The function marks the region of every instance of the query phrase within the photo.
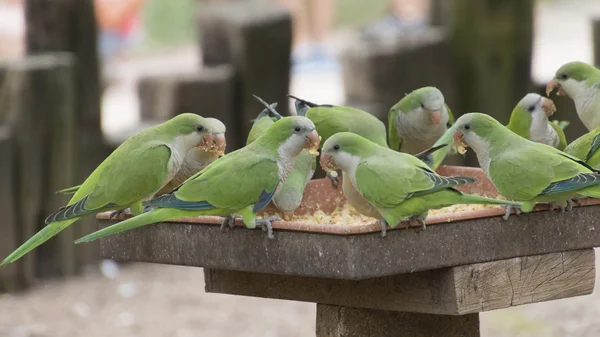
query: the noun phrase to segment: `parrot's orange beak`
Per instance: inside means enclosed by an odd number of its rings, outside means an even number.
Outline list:
[[[464,136],[461,132],[457,131],[455,131],[453,135],[453,141],[455,146],[460,154],[464,154],[465,153],[468,146],[464,141]]]
[[[555,88],[558,88],[557,95],[558,96],[566,96],[566,95],[562,88],[556,79],[553,79],[547,84],[546,89],[546,95],[549,96]]]
[[[220,134],[207,135],[203,136],[200,144],[198,147],[204,151],[216,154],[220,156],[224,155],[226,147],[226,139],[224,133],[218,133]]]
[[[556,110],[555,104],[554,103],[551,99],[543,97],[541,99],[541,106],[545,113],[547,117],[550,117]]]
[[[320,158],[320,165],[324,171],[328,172],[335,171],[337,168],[335,162],[331,156],[323,153]]]
[[[321,138],[316,131],[317,130],[312,130],[311,132],[307,134],[305,141],[304,148],[310,153],[316,156],[319,154],[318,149],[319,149],[320,141]]]
[[[434,125],[439,125],[441,121],[441,111],[439,110],[435,111],[432,111],[430,114],[430,119]]]

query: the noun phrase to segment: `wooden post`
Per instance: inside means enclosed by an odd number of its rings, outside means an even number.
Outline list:
[[[75,149],[76,143],[75,106],[74,59],[71,53],[50,53],[42,55],[25,57],[14,62],[0,64],[0,90],[6,94],[8,101],[2,104],[8,109],[3,122],[11,126],[14,132],[14,168],[12,178],[15,186],[13,197],[17,211],[18,244],[19,245],[45,226],[44,221],[45,217],[68,201],[67,197],[55,195],[55,190],[75,184]],[[56,237],[22,258],[25,267],[24,274],[26,279],[30,279],[33,275],[42,277],[73,274],[76,270],[76,256],[72,242],[75,237],[72,228],[67,228]]]
[[[594,64],[596,67],[600,67],[600,17],[592,19],[592,42],[594,59]]]
[[[198,19],[201,51],[204,66],[213,66],[227,64],[232,65],[236,71],[234,109],[237,113],[241,126],[238,132],[245,136],[251,128],[251,121],[262,109],[251,95],[255,94],[270,102],[279,102],[279,111],[283,114],[287,113],[290,62],[291,44],[291,18],[287,11],[275,5],[260,1],[232,1],[200,5],[198,9]]]
[[[76,183],[81,183],[100,163],[109,154],[108,147],[104,146],[100,120],[101,116],[100,103],[100,72],[96,47],[97,33],[94,6],[94,0],[25,0],[25,16],[27,28],[26,45],[28,54],[34,54],[58,51],[65,51],[74,53],[76,61],[76,69],[73,75],[75,80],[75,92],[73,98],[75,102],[77,137],[77,160]],[[89,263],[98,259],[98,244],[93,244],[77,246],[78,265]],[[76,226],[77,235],[82,236],[97,229],[92,219],[83,219]]]
[[[513,107],[531,88],[530,75],[533,34],[533,0],[483,0],[479,1],[467,0],[454,0],[452,32],[452,47],[456,89],[458,94],[458,104],[453,109],[458,115],[474,111],[488,113],[505,125],[508,121]],[[478,164],[473,155],[467,161],[471,164]]]

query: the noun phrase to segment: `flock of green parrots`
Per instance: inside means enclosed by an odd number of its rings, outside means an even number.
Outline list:
[[[348,202],[360,213],[380,219],[383,237],[387,226],[394,228],[403,220],[417,221],[424,227],[428,211],[456,204],[506,204],[505,220],[514,212],[530,212],[537,202],[551,203],[553,209],[571,210],[572,202],[584,197],[600,197],[600,107],[600,70],[579,61],[562,65],[546,88],[548,97],[554,88],[574,101],[578,115],[590,132],[568,145],[562,129],[569,123],[547,120],[556,108],[550,99],[531,93],[518,102],[506,127],[484,113],[466,113],[455,121],[441,91],[433,87],[420,88],[407,95],[390,109],[388,128],[370,113],[349,107],[315,104],[295,97],[296,116],[283,117],[275,110],[277,103],[269,105],[256,96],[266,108],[255,119],[245,147],[225,155],[225,125],[217,119],[186,113],[134,135],[117,148],[82,184],[58,192],[74,194],[68,204],[47,217],[46,226],[4,260],[2,265],[15,261],[82,217],[112,210],[114,215],[129,211],[133,217],[81,238],[76,243],[87,242],[120,232],[157,222],[201,215],[224,216],[220,229],[234,226],[235,216],[240,216],[247,228],[261,227],[273,239],[271,221],[281,220],[275,217],[256,219],[256,214],[271,202],[285,215],[292,213],[300,205],[306,184],[313,176],[320,147],[320,164],[337,188],[337,169],[343,173],[342,188]],[[469,146],[476,154],[482,169],[506,200],[492,199],[460,192],[454,187],[474,182],[473,177],[446,177],[436,174],[435,170],[450,151],[464,152]]]

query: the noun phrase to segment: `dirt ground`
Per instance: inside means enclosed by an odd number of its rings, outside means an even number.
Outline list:
[[[168,266],[149,264],[131,264],[121,268],[113,263],[104,263],[98,268],[91,268],[82,276],[60,281],[45,282],[25,293],[0,296],[0,337],[11,337],[187,337],[238,336],[242,337],[299,336],[314,336],[315,318],[315,304],[205,293],[202,268]],[[600,297],[597,290],[593,295],[529,305],[481,314],[482,337],[527,337],[600,336]]]

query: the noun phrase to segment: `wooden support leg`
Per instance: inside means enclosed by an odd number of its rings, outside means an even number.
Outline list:
[[[458,316],[426,314],[357,308],[322,304],[317,304],[316,337],[357,337],[368,336],[373,337],[402,336],[406,337],[437,336],[451,336],[472,337],[479,336],[479,319],[478,314],[471,314]]]

